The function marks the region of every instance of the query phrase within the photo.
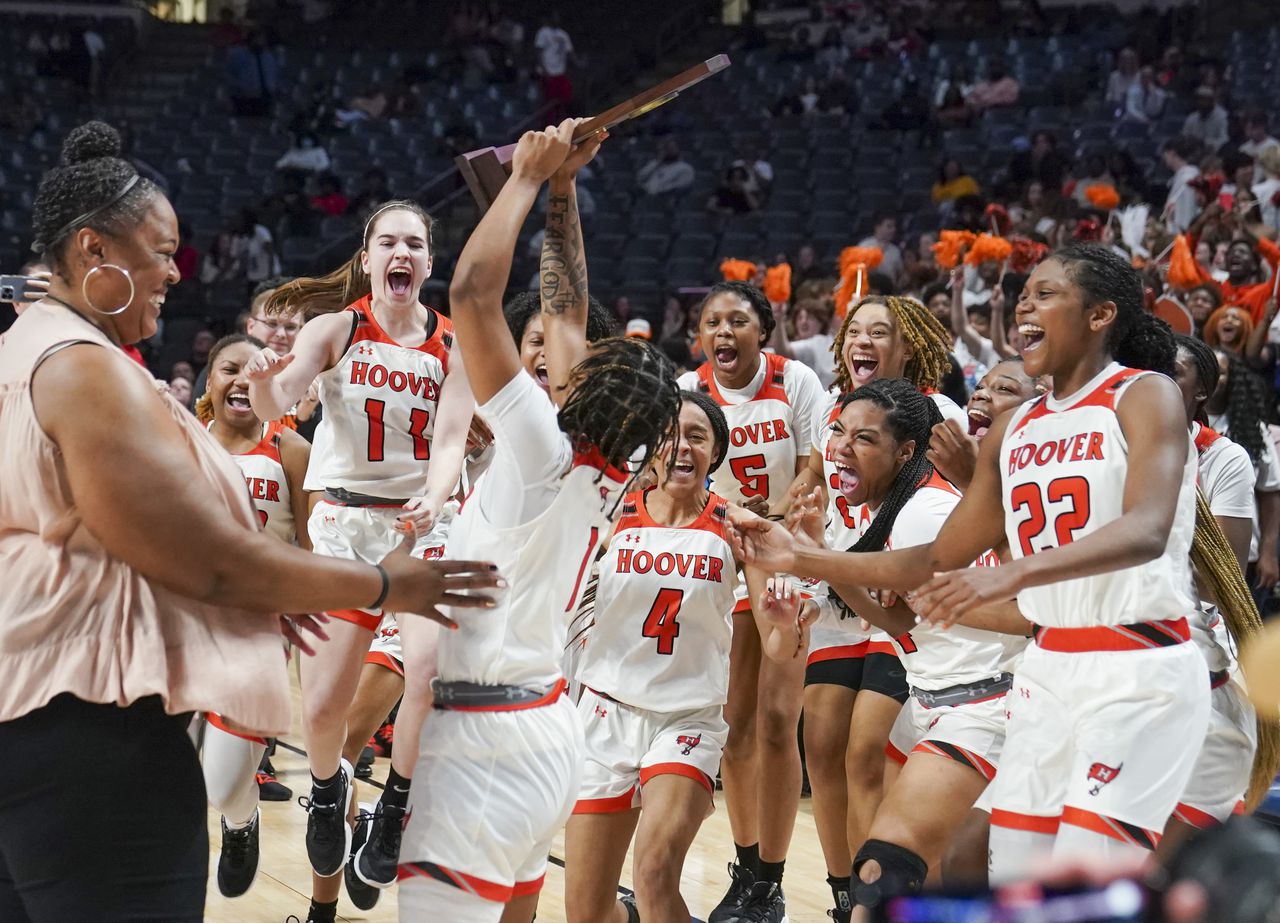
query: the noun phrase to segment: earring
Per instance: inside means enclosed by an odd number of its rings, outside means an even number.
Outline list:
[[[105,263],[90,268],[82,281],[82,295],[84,300],[92,310],[100,314],[110,316],[118,315],[127,309],[134,299],[135,293],[135,287],[130,273],[125,269],[115,264]],[[103,272],[109,269],[114,270],[122,275],[124,281],[128,286],[128,293],[122,302],[119,296],[123,289],[116,288],[111,301],[119,305],[110,309],[105,309],[98,306],[88,292],[89,281],[97,272]]]

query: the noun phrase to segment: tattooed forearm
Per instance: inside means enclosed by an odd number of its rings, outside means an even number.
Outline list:
[[[571,310],[585,312],[587,305],[587,275],[582,234],[574,189],[570,187],[567,192],[552,193],[549,198],[540,266],[540,291],[542,311],[552,314],[563,314]]]

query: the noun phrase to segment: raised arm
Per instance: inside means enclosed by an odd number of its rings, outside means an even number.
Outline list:
[[[963,300],[964,288],[962,267],[957,267],[950,272],[951,306],[951,329],[973,356],[980,356],[982,352],[982,339],[975,328],[969,323]]]
[[[576,146],[550,180],[544,240],[540,259],[540,297],[549,391],[557,406],[563,405],[570,393],[569,374],[587,352],[588,279],[584,245],[576,192],[576,173],[595,156],[604,138],[602,133]],[[569,139],[580,120],[567,120],[559,128],[562,141]]]
[[[288,413],[305,395],[308,388],[317,376],[337,363],[353,329],[353,316],[346,311],[314,317],[299,332],[292,351],[284,356],[279,356],[266,346],[247,363],[245,370],[250,380],[249,395],[251,405],[256,415],[262,420],[276,420]]]
[[[431,442],[431,455],[424,495],[406,503],[406,516],[401,518],[413,520],[420,529],[428,530],[458,486],[466,451],[466,444],[475,405],[461,352],[456,343],[450,355],[450,367],[441,388]]]
[[[476,403],[484,405],[522,370],[518,352],[505,321],[502,306],[518,236],[544,182],[562,165],[570,147],[557,129],[550,129],[526,132],[519,141],[514,155],[512,174],[468,240],[458,260],[450,289],[452,318]]]

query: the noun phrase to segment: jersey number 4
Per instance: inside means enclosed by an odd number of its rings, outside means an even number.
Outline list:
[[[683,601],[684,591],[679,589],[664,588],[659,591],[643,625],[642,636],[648,638],[655,638],[657,653],[661,655],[673,655],[675,639],[680,635],[680,627],[676,619]]]
[[[382,462],[385,456],[385,432],[384,417],[386,405],[384,400],[369,398],[364,402],[368,423],[367,459],[371,462]],[[417,460],[430,460],[430,447],[426,432],[430,417],[428,411],[420,408],[414,408],[410,414],[409,434],[413,441],[413,457]]]
[[[1074,540],[1075,534],[1087,524],[1090,516],[1090,494],[1088,481],[1080,475],[1053,479],[1042,490],[1040,485],[1032,483],[1019,484],[1011,490],[1010,499],[1014,511],[1026,509],[1029,515],[1019,523],[1017,531],[1023,556],[1068,544]],[[1046,504],[1064,506],[1053,516],[1053,540],[1036,541],[1049,525]]]

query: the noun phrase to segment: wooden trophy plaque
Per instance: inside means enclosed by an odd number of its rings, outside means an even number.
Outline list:
[[[653,110],[678,96],[680,92],[727,68],[731,62],[726,54],[719,54],[663,82],[644,91],[580,125],[573,143],[579,143],[599,131],[608,129]],[[497,197],[511,171],[511,163],[516,144],[500,147],[488,147],[458,155],[455,161],[483,214]]]

